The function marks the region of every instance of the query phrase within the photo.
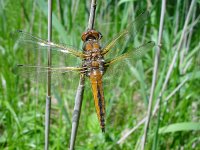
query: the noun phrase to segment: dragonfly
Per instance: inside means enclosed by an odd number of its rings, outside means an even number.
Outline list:
[[[109,42],[105,46],[101,46],[100,42],[103,37],[101,33],[94,29],[88,30],[82,34],[81,38],[83,42],[82,51],[79,50],[73,47],[60,44],[57,44],[53,42],[49,42],[33,35],[22,31],[17,31],[15,34],[17,35],[20,47],[21,48],[26,48],[30,54],[32,50],[41,49],[41,51],[48,51],[49,49],[53,52],[59,53],[59,55],[64,55],[68,58],[71,56],[76,59],[79,60],[80,64],[76,66],[57,66],[47,66],[27,64],[21,64],[17,67],[24,73],[28,72],[31,75],[35,73],[39,74],[38,79],[43,77],[39,75],[50,71],[52,75],[57,74],[69,74],[69,79],[73,79],[73,73],[78,73],[76,74],[83,75],[89,79],[90,85],[93,95],[97,116],[102,132],[105,132],[105,117],[106,111],[105,107],[104,86],[104,79],[114,78],[119,77],[117,73],[125,71],[123,67],[127,65],[127,61],[131,62],[140,59],[148,52],[153,48],[155,44],[153,41],[149,41],[139,47],[127,46],[132,45],[131,41],[144,26],[146,21],[149,16],[149,12],[145,12],[140,14],[136,19],[128,24],[126,29],[123,30],[119,33]]]

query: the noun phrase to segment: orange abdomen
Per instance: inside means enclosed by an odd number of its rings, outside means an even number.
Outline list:
[[[96,69],[92,71],[90,75],[90,81],[92,88],[93,95],[95,104],[96,112],[98,117],[98,121],[99,120],[102,131],[103,132],[105,132],[105,103],[103,89],[102,80],[102,76],[101,72],[97,69]]]

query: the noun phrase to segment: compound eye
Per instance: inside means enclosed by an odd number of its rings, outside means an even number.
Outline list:
[[[99,32],[95,30],[88,30],[88,31],[83,33],[81,37],[82,41],[84,41],[84,42],[90,39],[100,40],[102,38],[102,34]]]
[[[86,32],[84,32],[81,37],[82,41],[86,41],[86,40],[88,33]]]
[[[98,31],[99,35],[99,40],[104,36],[99,32]]]

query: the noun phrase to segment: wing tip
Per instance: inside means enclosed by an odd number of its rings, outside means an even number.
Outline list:
[[[150,12],[147,10],[143,11],[138,17],[142,16],[146,16],[146,17],[150,16]]]
[[[16,32],[23,32],[23,31],[19,29],[20,30],[16,30]]]
[[[20,64],[17,64],[17,67],[23,67],[25,65]]]
[[[16,34],[24,32],[21,30],[14,30],[16,31],[11,31],[9,35],[11,39],[17,40],[15,39],[19,36]]]
[[[105,133],[105,127],[102,128],[102,133]]]
[[[155,42],[153,41],[148,41],[147,44],[152,44],[152,46],[155,46]]]

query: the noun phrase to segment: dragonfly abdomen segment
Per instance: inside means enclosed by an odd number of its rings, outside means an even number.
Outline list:
[[[102,80],[102,76],[101,72],[97,69],[98,70],[93,70],[90,75],[90,80],[92,88],[93,95],[95,104],[96,111],[98,119],[99,120],[102,131],[103,132],[105,132],[105,102],[103,90]]]

